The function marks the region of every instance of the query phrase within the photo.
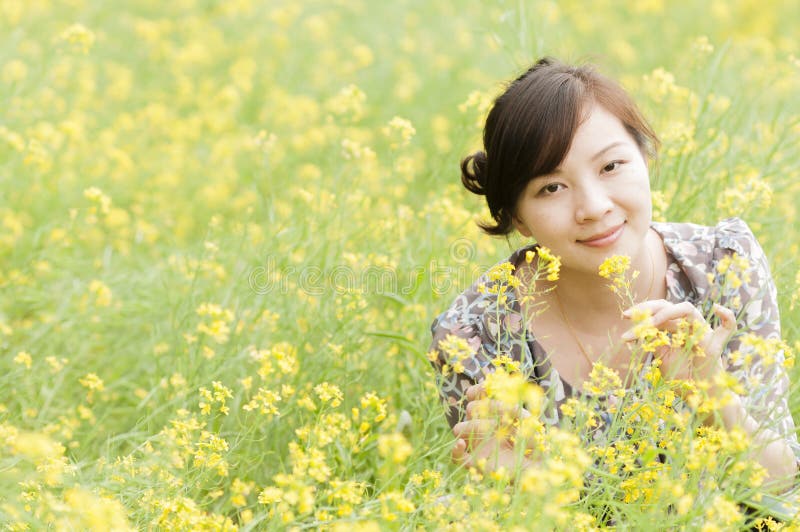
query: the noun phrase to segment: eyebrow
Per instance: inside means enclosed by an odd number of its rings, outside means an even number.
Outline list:
[[[617,142],[613,142],[595,154],[591,159],[593,161],[597,160],[599,158],[608,151],[618,146],[626,144],[624,142],[620,141],[615,141]]]
[[[607,152],[616,147],[626,143],[622,141],[615,141],[608,145],[603,148],[591,157],[591,161],[595,161]],[[535,179],[548,176],[560,174],[562,172],[560,167],[555,169],[551,172],[547,174],[543,174],[535,176],[531,179]]]

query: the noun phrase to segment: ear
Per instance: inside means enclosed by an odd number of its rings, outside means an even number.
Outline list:
[[[531,238],[532,234],[525,224],[515,215],[512,215],[512,222],[515,229],[522,235],[527,238]]]

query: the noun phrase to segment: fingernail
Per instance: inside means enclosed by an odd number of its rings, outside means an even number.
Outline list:
[[[631,309],[627,309],[622,312],[622,316],[627,318],[628,316],[629,318],[632,312],[632,310]]]
[[[622,334],[621,338],[624,342],[628,342],[634,340],[636,337],[632,330],[628,330]]]

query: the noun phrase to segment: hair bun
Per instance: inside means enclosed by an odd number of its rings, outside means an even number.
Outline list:
[[[488,161],[485,151],[478,151],[466,157],[461,162],[461,181],[465,188],[471,192],[478,195],[486,195],[487,176],[486,175]]]

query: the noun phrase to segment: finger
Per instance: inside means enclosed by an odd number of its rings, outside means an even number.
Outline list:
[[[635,311],[639,310],[644,311],[649,311],[652,315],[665,307],[673,304],[668,301],[663,299],[658,299],[656,300],[646,300],[624,310],[622,314],[624,318],[631,318]]]
[[[717,316],[720,322],[719,326],[712,331],[704,342],[702,346],[706,352],[715,358],[721,355],[727,342],[732,334],[737,330],[735,314],[730,310],[720,305],[715,304],[713,309],[715,316]]]
[[[698,309],[694,305],[689,302],[681,302],[683,303],[669,305],[662,308],[652,315],[652,323],[654,327],[662,328],[662,324],[666,324],[673,320],[685,319],[689,321],[706,322]]]
[[[720,325],[717,329],[721,328],[730,333],[734,332],[736,329],[736,318],[734,313],[728,308],[718,304],[715,304],[713,310],[715,315],[720,321]]]
[[[462,464],[469,459],[469,454],[467,451],[467,445],[464,439],[458,438],[454,443],[451,452],[451,458],[454,463],[458,464]]]
[[[467,443],[469,449],[481,441],[489,437],[494,433],[497,423],[496,421],[488,419],[482,419],[478,420],[469,420],[458,423],[454,426],[452,431],[455,437],[464,439]]]
[[[479,399],[481,400],[470,401],[466,407],[466,419],[492,419],[513,420],[531,415],[518,404],[509,404],[505,402],[494,399]]]
[[[458,465],[463,466],[468,468],[475,467],[476,461],[475,457],[471,453],[467,451],[467,445],[465,441],[459,438],[454,445],[451,455],[452,461]]]
[[[486,395],[484,382],[482,382],[471,386],[466,390],[466,396],[469,401],[480,399]]]
[[[678,332],[685,320],[682,318],[665,321],[659,324],[657,328],[665,332],[672,332],[670,333]],[[637,339],[636,332],[637,327],[632,327],[625,331],[621,336],[621,340],[628,342]]]
[[[682,351],[678,351],[665,347],[660,347],[655,350],[653,355],[661,360],[660,369],[664,378],[668,380],[673,380],[684,370],[688,370],[688,356]]]

